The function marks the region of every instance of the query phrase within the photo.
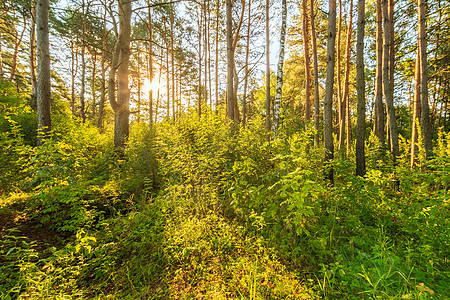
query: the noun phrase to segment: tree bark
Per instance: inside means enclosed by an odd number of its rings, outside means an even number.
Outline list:
[[[218,79],[219,79],[218,74],[219,53],[218,49],[219,39],[219,22],[220,8],[220,4],[221,0],[217,0],[216,15],[216,29],[215,50],[215,107],[216,115],[218,112],[219,97],[219,93],[218,88],[219,90]]]
[[[82,123],[85,123],[86,118],[85,113],[85,85],[86,69],[85,52],[86,48],[85,37],[85,24],[86,18],[85,5],[85,1],[83,1],[82,4],[82,10],[81,31],[81,81],[80,102],[80,116],[82,120]]]
[[[24,16],[23,23],[23,27],[19,38],[17,31],[16,31],[14,47],[13,60],[12,62],[10,76],[9,81],[12,82],[15,76],[16,71],[17,67],[17,64],[19,49],[23,39],[24,34],[26,30],[27,26],[26,18]]]
[[[234,113],[235,112],[234,107],[234,103],[233,99],[234,95],[234,62],[233,43],[232,20],[232,0],[226,0],[226,29],[227,51],[227,93],[226,114],[228,119],[234,121],[235,118]]]
[[[31,99],[31,106],[36,109],[37,102],[36,104],[37,98],[37,88],[36,65],[36,0],[31,0],[31,13],[30,36],[30,57],[29,55],[30,63],[30,74],[32,90]],[[1,45],[0,47],[0,66],[1,64]],[[1,43],[1,37],[0,39],[0,45]]]
[[[131,22],[132,6],[130,1],[126,0],[119,0],[118,14],[119,16],[119,32],[115,49],[108,83],[108,96],[112,107],[115,113],[114,143],[116,150],[123,154],[123,150],[129,135],[129,117],[130,113],[129,108],[130,91],[128,86],[129,82],[128,76],[129,72],[130,49],[131,29]],[[115,77],[116,69],[118,82],[117,89],[117,102],[115,99]]]
[[[37,0],[36,15],[36,30],[38,70],[37,91],[37,108],[38,130],[38,136],[37,141],[38,145],[42,145],[45,139],[51,130],[51,92],[50,69],[49,33],[48,18],[49,20],[49,0]]]
[[[432,157],[432,135],[433,135],[431,127],[429,111],[428,90],[428,80],[427,57],[426,24],[426,5],[425,0],[418,0],[419,12],[419,31],[420,49],[420,75],[421,113],[421,121],[422,131],[426,155],[427,160]]]
[[[175,106],[176,102],[175,95],[175,69],[174,62],[175,64],[174,51],[174,10],[173,3],[171,3],[170,6],[170,18],[171,34],[170,39],[171,59],[171,71],[172,99],[172,110],[173,118],[175,121],[176,115],[175,110],[176,112]]]
[[[241,14],[239,20],[233,40],[232,48],[233,62],[233,74],[234,80],[233,89],[234,93],[233,98],[234,122],[237,125],[240,121],[240,116],[239,107],[237,101],[237,96],[239,81],[235,61],[235,52],[237,45],[238,42],[240,38],[240,30],[243,23],[243,21],[245,13],[245,0],[241,0],[241,7],[242,5]]]
[[[418,38],[417,56],[415,66],[415,82],[413,112],[412,126],[411,143],[411,148],[410,167],[413,168],[415,164],[416,154],[418,151],[418,145],[417,147],[418,139],[418,132],[417,128],[419,125],[419,121],[421,114],[420,85],[421,85],[420,62],[420,42]]]
[[[266,98],[265,105],[266,115],[265,126],[266,132],[270,132],[270,110],[271,106],[270,95],[270,36],[269,29],[270,31],[269,24],[269,0],[266,0],[265,5],[265,11],[266,33]],[[269,139],[270,137],[268,134],[267,138]]]
[[[211,21],[210,4],[210,0],[208,0],[208,10],[207,8],[208,14],[208,20],[207,33],[208,37],[207,41],[208,47],[207,45],[208,54],[207,52],[208,59],[207,64],[208,62],[208,82],[209,102],[209,108],[211,111],[213,106],[212,103],[212,90],[211,69]],[[180,86],[180,96],[181,94],[181,84]],[[181,101],[180,99],[180,103],[181,105]]]
[[[310,0],[311,27],[312,39],[312,45],[313,49],[312,50],[313,54],[314,66],[314,85],[315,109],[314,116],[315,128],[316,132],[314,138],[315,147],[319,145],[319,132],[320,126],[319,122],[320,114],[320,103],[319,94],[318,71],[318,64],[317,49],[316,34],[315,23],[314,4],[314,0]]]
[[[304,49],[305,71],[305,121],[308,122],[311,116],[310,89],[311,82],[310,75],[310,63],[309,42],[308,25],[307,2],[308,0],[303,0],[302,4],[303,12],[303,35]]]
[[[331,165],[331,162],[334,156],[334,149],[332,133],[332,115],[333,93],[335,69],[335,51],[336,29],[336,0],[329,0],[328,34],[327,45],[327,69],[324,104],[324,136],[325,154],[326,174],[326,178],[333,184],[333,169]]]
[[[208,22],[207,10],[206,1],[208,0],[205,0],[203,7],[204,19],[203,28],[204,32],[203,36],[204,36],[204,65],[204,82],[205,96],[204,94],[205,102],[205,107],[207,106],[209,97],[208,84],[208,36],[208,32],[207,28]]]
[[[2,52],[2,48],[1,44],[2,46],[1,40],[2,42],[2,36],[1,27],[0,29],[0,77],[3,77],[4,74],[3,69],[3,65]]]
[[[106,25],[106,16],[107,12],[106,9],[106,5],[103,17],[103,38],[102,42],[101,65],[101,88],[100,92],[101,92],[100,98],[99,109],[99,113],[98,117],[97,126],[101,131],[103,130],[104,108],[105,103],[106,99],[106,67],[107,45],[107,41],[108,33]]]
[[[96,77],[97,61],[97,56],[96,49],[93,49],[94,53],[90,56],[92,56],[92,69],[93,67],[91,81],[92,101],[92,120],[94,120],[96,115],[96,110],[97,106],[96,101],[96,88],[95,81]]]
[[[148,52],[149,50],[148,59],[148,65],[149,81],[152,86],[154,78],[153,63],[153,48],[152,50],[153,42],[152,21],[152,15],[150,3],[150,0],[147,0],[148,8],[148,33],[149,41]],[[153,128],[153,90],[152,87],[149,91],[149,128],[151,132]]]
[[[76,114],[75,107],[76,96],[75,93],[75,80],[78,70],[78,53],[75,47],[75,42],[72,38],[71,45],[71,107],[72,119],[74,119]]]
[[[249,59],[250,38],[251,18],[251,4],[252,0],[249,0],[248,8],[248,12],[247,33],[247,42],[246,46],[245,63],[245,69],[244,90],[243,94],[242,115],[242,126],[245,126],[247,117],[247,89],[248,85],[249,69],[248,65]]]
[[[199,96],[198,103],[198,109],[199,119],[201,116],[201,112],[202,92],[202,75],[201,77],[202,71],[202,21],[202,16],[201,7],[199,8],[198,17],[198,32],[199,36],[198,45],[199,65],[198,70],[199,74],[198,85],[198,98]]]
[[[347,153],[350,153],[351,141],[351,127],[349,95],[349,85],[350,63],[350,56],[351,40],[352,32],[353,10],[353,0],[350,1],[349,21],[347,30],[346,53],[345,52],[346,59],[345,74],[344,85],[344,89],[343,96],[341,104],[342,105],[341,112],[341,120],[343,124],[340,127],[340,149],[344,150],[344,136],[346,132],[346,139],[345,137],[346,145],[346,149]]]
[[[393,68],[390,56],[394,54],[392,50],[391,39],[391,22],[388,9],[388,0],[383,0],[383,27],[384,31],[383,42],[383,91],[386,102],[387,118],[388,120],[391,152],[393,156],[394,162],[396,162],[399,155],[398,129],[396,120],[394,104],[393,93],[393,87],[392,83],[393,79],[390,75],[391,75],[391,68]]]
[[[279,117],[280,110],[282,89],[283,83],[283,70],[285,46],[286,30],[287,11],[287,7],[286,0],[282,0],[282,19],[280,40],[280,44],[279,57],[277,71],[277,84],[274,111],[273,126],[272,130],[274,135],[278,131],[279,123],[280,115]],[[305,4],[307,0],[304,0],[303,3]],[[304,12],[304,17],[306,14]],[[305,55],[306,58],[306,52]]]
[[[342,0],[339,0],[339,17],[337,33],[337,77],[336,75],[337,83],[337,112],[338,110],[337,117],[337,121],[339,129],[339,133],[343,132],[343,128],[345,125],[345,121],[342,120],[343,116],[345,117],[342,111],[344,107],[343,103],[342,95],[341,72],[341,38],[342,16]],[[342,151],[343,149],[343,144],[340,140],[344,137],[339,134],[339,150]]]
[[[376,29],[376,73],[375,102],[374,125],[374,133],[383,149],[385,146],[385,134],[384,130],[385,124],[385,114],[383,102],[383,89],[382,91],[383,83],[382,78],[383,54],[382,17],[381,0],[377,0],[376,9],[376,18],[377,22]]]
[[[358,0],[358,10],[357,33],[357,107],[356,152],[356,175],[361,177],[365,176],[366,171],[365,160],[365,151],[364,147],[365,141],[365,85],[364,62],[364,39],[365,17],[365,0]]]

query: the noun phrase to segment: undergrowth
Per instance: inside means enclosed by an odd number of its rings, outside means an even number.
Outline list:
[[[3,195],[0,204],[0,224],[0,299],[339,299],[449,299],[449,231],[450,135],[442,132],[437,142],[433,159],[412,170],[408,166],[406,154],[395,167],[373,137],[367,141],[368,172],[365,178],[354,176],[355,161],[341,155],[334,159],[335,185],[324,180],[322,161],[324,149],[313,145],[313,130],[307,127],[300,132],[281,132],[269,143],[261,121],[257,119],[237,131],[228,125],[221,114],[210,113],[200,118],[194,114],[158,124],[152,133],[143,123],[134,125],[124,157],[116,157],[109,133],[101,134],[90,126],[68,125],[61,127],[39,148],[32,147],[24,139],[19,123],[10,120],[10,129],[0,137],[0,141],[14,158],[2,160],[2,167],[14,171],[2,174]],[[42,235],[58,238],[44,241]]]

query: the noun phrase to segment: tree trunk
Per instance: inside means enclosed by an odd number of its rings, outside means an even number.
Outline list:
[[[80,102],[80,116],[82,120],[82,123],[85,123],[86,118],[85,113],[85,87],[86,67],[85,52],[86,48],[85,41],[85,3],[83,0],[82,5],[82,10],[81,31],[81,81]]]
[[[427,160],[432,157],[432,132],[429,113],[428,90],[428,81],[427,58],[426,23],[426,5],[425,0],[418,0],[419,12],[419,24],[420,56],[420,75],[421,113],[421,121],[422,131]]]
[[[198,109],[199,119],[201,116],[201,112],[202,92],[202,75],[201,77],[202,71],[202,21],[202,16],[201,7],[199,8],[198,17],[198,32],[199,36],[198,45],[199,65],[198,70],[199,74],[198,85],[198,98],[199,96],[198,103]]]
[[[36,64],[36,0],[31,0],[31,14],[30,37],[30,74],[32,90],[31,99],[31,106],[36,109],[37,102],[36,104],[37,98],[37,86],[36,67],[35,62]],[[0,66],[1,64],[1,52],[0,54]],[[0,45],[1,43],[1,37],[0,39]],[[1,45],[0,47],[0,53],[1,51]]]
[[[206,0],[203,7],[204,19],[203,27],[204,31],[204,50],[204,76],[205,102],[205,106],[207,106],[209,97],[208,84],[208,33],[207,26],[208,22],[207,9],[206,4]]]
[[[393,94],[393,85],[390,83],[394,80],[390,75],[392,66],[390,56],[395,54],[391,50],[391,21],[389,16],[388,7],[388,0],[383,0],[383,25],[384,29],[383,44],[383,88],[384,96],[386,101],[387,119],[389,126],[389,131],[391,152],[393,156],[395,163],[399,155],[398,130],[395,113]]]
[[[418,139],[418,132],[417,128],[419,124],[419,120],[421,115],[421,111],[420,88],[421,83],[420,64],[420,42],[418,38],[418,43],[417,56],[415,66],[415,80],[414,99],[413,116],[412,123],[411,146],[411,150],[410,165],[412,169],[415,164],[416,154],[418,151],[418,145],[417,147]]]
[[[227,93],[226,114],[228,119],[234,121],[235,118],[234,113],[234,103],[233,99],[234,95],[234,64],[233,43],[232,20],[232,0],[226,0],[226,28],[227,50]]]
[[[332,112],[333,96],[335,60],[335,51],[336,29],[336,0],[329,0],[328,34],[327,45],[327,69],[324,104],[324,140],[325,150],[326,178],[333,184],[333,169],[331,165],[331,162],[334,156],[334,149],[332,133]]]
[[[13,57],[13,61],[12,62],[10,76],[9,81],[12,82],[15,76],[16,71],[17,67],[17,64],[19,49],[22,42],[25,31],[27,27],[26,25],[27,25],[26,19],[24,16],[23,23],[23,28],[21,32],[20,37],[17,36],[17,32],[16,32]]]
[[[141,121],[141,78],[141,74],[140,67],[139,67],[142,63],[140,57],[140,53],[138,50],[136,54],[136,62],[138,67],[136,68],[137,74],[136,73],[137,87],[137,104],[136,102],[137,108],[137,122],[140,123]]]
[[[341,119],[346,115],[342,111],[344,107],[343,102],[342,96],[341,75],[341,38],[342,16],[342,0],[339,0],[339,17],[337,33],[337,77],[336,75],[337,83],[337,121],[339,130],[339,150],[342,151],[343,149],[343,144],[340,140],[344,137],[340,135],[341,131],[342,132],[346,122]]]
[[[97,109],[96,100],[96,86],[95,84],[97,63],[97,56],[96,49],[94,49],[94,53],[92,55],[92,61],[93,67],[91,81],[92,101],[92,120],[94,120],[96,115],[96,107]]]
[[[302,4],[303,12],[303,33],[304,49],[305,71],[305,121],[308,122],[311,116],[310,89],[310,64],[309,43],[308,26],[307,1],[309,0],[303,0]]]
[[[152,86],[153,86],[154,75],[153,66],[153,52],[152,47],[153,42],[152,21],[152,15],[150,3],[150,0],[147,0],[148,8],[148,29],[149,43],[148,52],[149,50],[148,59],[148,65],[149,81],[151,85]],[[153,128],[153,89],[151,88],[149,91],[149,128],[151,132]]]
[[[167,108],[167,120],[170,120],[170,74],[169,55],[169,44],[166,39],[166,42],[166,82],[166,86],[167,92],[166,90],[167,96],[166,94]]]
[[[216,30],[215,51],[215,105],[216,115],[218,112],[219,97],[219,93],[218,88],[219,90],[218,79],[219,79],[218,75],[219,51],[218,53],[219,35],[219,22],[220,8],[220,4],[221,0],[217,0],[216,15]]]
[[[97,127],[102,131],[103,127],[104,111],[104,107],[106,99],[106,66],[107,46],[107,42],[108,32],[106,26],[106,16],[107,12],[105,6],[105,11],[103,17],[103,38],[102,42],[101,65],[101,91],[99,107],[99,112],[97,124]]]
[[[119,32],[112,62],[110,74],[108,82],[108,97],[115,114],[114,144],[119,153],[123,154],[123,149],[128,138],[129,132],[129,117],[130,113],[129,108],[130,91],[128,86],[129,82],[128,76],[129,72],[128,70],[130,58],[131,21],[132,7],[131,2],[127,0],[119,0],[118,14],[119,16]],[[116,69],[118,82],[117,89],[117,102],[115,99],[115,77]]]
[[[356,150],[356,175],[363,177],[366,173],[364,143],[365,145],[365,89],[364,54],[364,39],[365,17],[365,0],[358,0],[358,10],[357,33],[357,107]]]
[[[213,106],[212,103],[212,90],[211,69],[211,33],[210,35],[211,29],[211,23],[210,4],[210,0],[208,0],[208,10],[207,8],[208,16],[208,20],[207,33],[208,37],[207,42],[207,46],[208,54],[207,52],[208,59],[207,63],[208,67],[208,82],[209,102],[210,109],[211,111]],[[180,97],[181,95],[181,87],[180,89]],[[180,105],[181,103],[181,98],[180,100]],[[181,74],[181,69],[180,72]],[[180,79],[181,81],[181,76]]]
[[[171,54],[171,67],[172,97],[172,109],[173,119],[175,120],[176,115],[175,112],[176,111],[175,106],[176,102],[175,95],[175,74],[174,59],[175,61],[174,54],[174,10],[173,3],[171,3],[170,6],[170,16],[171,36],[170,44]]]
[[[284,54],[285,50],[284,49],[285,45],[286,31],[287,7],[286,0],[282,0],[282,20],[280,40],[280,44],[279,57],[277,71],[277,84],[275,102],[274,109],[273,126],[272,130],[274,135],[278,130],[280,117],[279,116],[280,111],[281,97],[283,81],[283,74]],[[304,0],[303,4],[304,3],[308,0]],[[306,58],[306,52],[305,55]]]
[[[37,0],[36,15],[36,30],[38,70],[37,93],[37,108],[38,130],[38,137],[37,141],[38,145],[43,144],[45,138],[51,130],[51,92],[50,69],[49,33],[48,18],[49,20],[49,0]]]
[[[243,23],[243,21],[245,13],[245,0],[241,0],[241,6],[242,6],[240,18],[237,27],[234,38],[233,39],[232,49],[233,63],[233,73],[234,81],[233,88],[234,94],[232,98],[233,99],[234,121],[235,124],[239,124],[240,120],[240,116],[239,107],[237,101],[237,94],[238,90],[239,80],[236,68],[235,59],[235,50],[237,46],[237,44],[240,38],[240,30]]]
[[[3,77],[4,73],[3,72],[3,68],[2,51],[2,36],[1,27],[0,30],[0,77]]]
[[[376,18],[377,22],[376,29],[376,77],[375,100],[374,129],[374,133],[383,149],[385,146],[385,134],[384,130],[385,122],[385,114],[383,102],[382,79],[383,53],[382,20],[381,0],[377,0],[376,9]]]
[[[247,33],[247,42],[246,46],[245,63],[245,69],[244,90],[243,94],[242,115],[242,126],[245,126],[247,117],[247,89],[248,85],[249,69],[248,65],[249,57],[250,39],[251,17],[251,4],[252,0],[249,0],[248,8],[248,12]]]
[[[317,47],[316,36],[315,23],[314,4],[314,0],[310,0],[311,27],[312,39],[313,54],[314,66],[314,85],[315,109],[314,116],[315,128],[316,132],[314,138],[315,147],[319,145],[319,132],[320,126],[319,122],[320,114],[320,103],[319,94],[318,71],[318,66]]]
[[[342,116],[340,118],[343,126],[340,126],[340,149],[344,150],[344,140],[346,141],[346,149],[348,154],[350,152],[351,142],[351,121],[350,116],[349,93],[349,85],[350,63],[350,58],[351,38],[352,32],[353,10],[353,0],[350,1],[349,21],[347,30],[346,53],[345,52],[346,59],[345,74],[344,85],[344,89],[343,96],[341,104],[342,106],[340,111]],[[343,138],[346,132],[346,139]],[[347,127],[347,130],[344,129]]]
[[[265,4],[266,38],[266,98],[265,105],[266,115],[265,126],[266,132],[270,132],[270,110],[271,106],[270,95],[270,47],[269,18],[269,0],[266,0]],[[269,139],[270,137],[268,134],[267,138]]]
[[[76,98],[75,91],[75,80],[78,70],[78,53],[75,46],[75,42],[73,39],[71,42],[71,107],[72,119],[74,119],[76,114],[75,105]]]

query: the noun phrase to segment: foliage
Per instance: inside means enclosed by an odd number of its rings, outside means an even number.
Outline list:
[[[448,298],[449,200],[448,193],[450,166],[449,134],[441,131],[431,162],[419,161],[419,168],[410,170],[406,154],[395,167],[373,136],[367,141],[368,172],[365,178],[354,176],[355,161],[344,157],[334,158],[335,184],[331,187],[324,179],[322,163],[323,149],[312,145],[313,130],[309,127],[299,133],[283,127],[270,143],[258,118],[238,130],[225,122],[222,114],[206,113],[201,119],[194,112],[177,120],[158,124],[152,133],[143,124],[134,124],[126,153],[118,162],[108,135],[100,135],[93,127],[64,126],[65,135],[56,133],[39,148],[28,147],[28,154],[21,157],[21,193],[10,193],[1,201],[0,216],[16,212],[24,215],[24,221],[11,221],[1,232],[0,248],[1,272],[1,298],[19,298],[150,299],[212,298],[217,299],[344,299],[443,299]],[[27,229],[38,225],[43,233],[59,235],[59,243],[43,243]],[[15,135],[5,137],[13,149],[23,149],[23,143],[14,145]],[[296,121],[285,119],[285,127]]]

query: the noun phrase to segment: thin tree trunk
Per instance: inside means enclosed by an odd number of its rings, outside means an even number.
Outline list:
[[[215,51],[215,105],[216,115],[218,112],[219,97],[219,93],[218,88],[219,90],[218,79],[219,79],[218,74],[219,53],[218,51],[219,37],[219,22],[220,8],[220,4],[221,0],[217,0],[216,15],[216,30]]]
[[[320,126],[319,122],[320,114],[320,103],[319,94],[318,71],[318,64],[317,49],[316,34],[315,23],[314,4],[314,0],[310,0],[311,27],[312,39],[312,45],[313,49],[312,50],[313,54],[314,66],[314,85],[315,109],[314,116],[315,128],[316,132],[314,138],[315,147],[319,145],[319,132]]]
[[[232,49],[233,63],[234,68],[233,66],[234,71],[233,75],[234,79],[233,89],[234,93],[233,98],[234,122],[235,124],[239,124],[240,120],[240,116],[239,107],[237,101],[237,96],[239,81],[236,68],[235,59],[235,50],[237,46],[237,44],[240,38],[240,30],[243,23],[243,21],[245,13],[245,0],[241,0],[241,6],[242,6],[240,18],[237,27],[233,41]]]
[[[37,93],[37,107],[38,133],[37,144],[42,145],[46,137],[51,130],[51,92],[50,69],[49,33],[49,27],[48,23],[49,15],[49,0],[37,0],[36,13],[36,31],[38,70]]]
[[[95,81],[96,77],[97,59],[97,54],[95,51],[97,50],[94,50],[94,54],[92,56],[92,62],[93,66],[91,82],[92,100],[92,120],[96,119],[95,118],[96,112],[96,106],[97,108],[96,101],[96,90]]]
[[[356,157],[356,175],[363,177],[366,173],[364,143],[365,145],[365,108],[365,85],[364,62],[364,39],[365,17],[365,0],[358,0],[358,10],[357,33],[357,112]]]
[[[19,49],[23,39],[23,37],[27,27],[27,22],[25,17],[24,16],[23,23],[23,28],[21,32],[20,37],[17,36],[17,32],[16,31],[15,41],[15,45],[14,49],[13,58],[10,75],[9,81],[12,82],[15,76],[16,71],[17,67],[17,64]]]
[[[148,63],[149,81],[152,87],[153,86],[153,82],[154,78],[153,65],[153,52],[152,47],[153,42],[152,21],[152,15],[150,3],[150,0],[147,0],[148,8],[148,27],[149,45],[148,52],[149,50],[148,59]],[[153,128],[153,89],[151,88],[149,91],[149,126],[150,132]]]
[[[391,63],[390,56],[394,54],[391,50],[391,22],[388,10],[388,0],[383,0],[383,25],[384,29],[383,44],[383,91],[386,102],[387,116],[389,127],[389,131],[391,152],[393,156],[395,163],[399,155],[398,130],[395,113],[392,85],[391,82],[394,79],[390,76],[392,67]]]
[[[198,44],[199,64],[198,70],[199,74],[198,85],[198,98],[199,96],[198,103],[198,109],[199,119],[201,116],[201,112],[202,92],[202,42],[202,14],[201,7],[199,8],[198,17],[198,31],[199,37]]]
[[[339,129],[340,134],[343,130],[344,125],[345,127],[345,122],[343,122],[342,117],[346,115],[341,111],[344,107],[342,103],[343,101],[342,95],[341,76],[341,38],[342,16],[342,0],[339,0],[339,19],[338,23],[337,44],[337,77],[336,75],[337,83],[337,109],[338,107],[337,121]],[[340,140],[344,137],[339,134],[339,150],[342,151],[343,149],[343,144]]]
[[[37,98],[37,86],[36,67],[35,62],[36,64],[36,0],[31,0],[31,13],[30,36],[30,74],[32,90],[31,99],[31,106],[36,109],[37,102],[36,104]],[[0,66],[1,64],[1,45],[0,47]],[[1,43],[1,37],[0,39],[0,45]]]
[[[420,63],[420,42],[418,38],[418,43],[417,56],[415,66],[415,78],[414,99],[413,116],[412,123],[411,146],[410,168],[413,168],[415,164],[416,154],[418,151],[418,145],[417,147],[418,139],[418,131],[417,129],[419,124],[419,120],[421,115],[420,84],[421,84]]]
[[[385,134],[384,130],[385,122],[385,112],[383,102],[382,78],[383,54],[382,19],[381,0],[377,0],[376,9],[376,18],[377,22],[376,31],[376,76],[375,103],[374,126],[374,133],[377,137],[380,144],[383,149],[385,146]]]
[[[311,84],[310,73],[310,63],[309,42],[308,25],[307,2],[308,0],[303,0],[302,4],[303,6],[303,33],[304,49],[305,71],[305,121],[308,122],[311,116],[310,89]]]
[[[333,169],[331,165],[331,162],[334,156],[334,149],[332,133],[332,115],[333,93],[335,69],[335,51],[336,29],[336,0],[329,0],[328,34],[327,47],[327,70],[325,91],[324,110],[324,140],[325,150],[326,178],[333,184]]]
[[[211,23],[210,4],[210,0],[208,0],[208,10],[207,8],[208,16],[208,20],[207,33],[208,37],[207,41],[208,47],[207,45],[208,54],[207,52],[208,58],[208,84],[209,98],[209,102],[210,110],[212,110],[212,91],[211,72]]]
[[[136,61],[138,65],[137,68],[137,74],[136,78],[137,82],[137,122],[140,123],[141,121],[141,79],[140,64],[141,66],[140,53],[141,52],[137,51],[136,56]]]
[[[272,130],[274,135],[278,130],[280,118],[279,113],[280,113],[281,97],[283,82],[283,69],[284,59],[286,30],[287,8],[286,0],[282,0],[282,20],[280,40],[280,44],[279,57],[277,71],[277,84],[274,111],[273,126]],[[304,3],[308,0],[304,0],[303,4]],[[306,52],[305,55],[306,57]]]
[[[0,30],[0,77],[3,77],[4,73],[3,71],[3,67],[2,50],[2,36],[1,27]]]
[[[226,0],[226,28],[227,50],[227,93],[226,114],[228,119],[234,121],[234,103],[233,99],[234,95],[234,66],[233,43],[232,20],[232,0]]]
[[[265,6],[266,38],[266,98],[265,105],[266,115],[265,126],[266,132],[270,132],[270,110],[271,106],[270,95],[270,36],[269,29],[270,31],[269,24],[269,0],[266,0]],[[268,134],[267,138],[270,139],[270,137]]]
[[[75,42],[73,39],[71,42],[71,106],[72,118],[74,119],[76,115],[75,103],[76,99],[75,90],[75,79],[78,72],[78,53],[75,47]]]
[[[155,115],[154,119],[154,123],[157,123],[158,113],[158,111],[160,103],[160,88],[158,88],[157,91],[156,100]],[[162,69],[161,69],[158,76],[158,86],[161,81],[161,77]],[[164,65],[163,64],[163,57],[161,52],[161,59],[160,66]]]
[[[207,26],[208,22],[206,2],[205,0],[204,5],[204,11],[203,9],[204,15],[204,21],[203,25],[204,33],[204,78],[205,100],[205,106],[207,106],[209,97],[208,84],[208,38],[208,33]]]
[[[167,120],[170,120],[170,74],[169,55],[169,44],[166,40],[167,51],[166,49],[166,85],[167,93],[166,97],[167,105]]]
[[[342,107],[340,111],[342,115],[340,119],[343,124],[340,127],[340,149],[344,150],[344,136],[346,132],[346,150],[348,154],[350,152],[351,142],[351,127],[349,95],[349,85],[350,63],[350,58],[351,38],[352,32],[353,10],[353,0],[350,1],[349,21],[347,30],[346,53],[345,52],[346,60],[345,72],[344,87],[343,97],[341,103]],[[346,126],[347,126],[347,130],[345,131]]]
[[[171,75],[172,88],[172,109],[173,119],[175,120],[176,115],[175,112],[175,106],[176,102],[175,95],[175,71],[174,60],[175,62],[174,53],[174,10],[173,3],[171,3],[170,6],[170,15],[171,35],[170,45],[171,49],[171,70],[172,76]]]
[[[426,155],[427,160],[432,157],[432,135],[433,135],[431,127],[429,111],[428,92],[428,75],[427,62],[426,19],[426,5],[425,0],[418,0],[419,12],[419,24],[420,56],[420,77],[421,85],[420,83],[421,105],[421,121],[422,131]]]
[[[81,81],[80,102],[80,114],[82,121],[82,123],[85,123],[86,118],[85,113],[85,86],[86,70],[85,49],[86,51],[85,38],[85,1],[83,0],[82,5],[82,10],[81,31],[81,44],[82,42],[81,49]]]
[[[242,126],[245,126],[247,117],[247,89],[248,85],[249,69],[248,65],[249,59],[250,38],[251,18],[251,4],[252,0],[249,0],[248,8],[248,12],[247,33],[247,42],[246,46],[245,63],[245,69],[244,90],[243,94],[242,115]]]
[[[101,131],[103,130],[104,108],[105,103],[106,99],[106,68],[107,70],[106,63],[107,40],[108,32],[106,26],[106,16],[107,12],[106,9],[106,5],[103,17],[103,38],[102,43],[101,66],[101,91],[99,107],[99,113],[98,117],[97,126]]]

